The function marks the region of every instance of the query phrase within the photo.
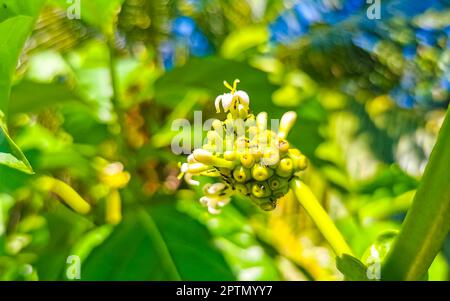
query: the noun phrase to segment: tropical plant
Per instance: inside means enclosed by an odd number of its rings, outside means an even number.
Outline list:
[[[447,0],[413,1],[385,0],[376,8],[361,0],[244,1],[202,0],[78,0],[0,0],[0,280],[105,280],[448,280],[450,256],[449,240],[450,220],[450,124],[447,110],[450,98],[450,6]],[[202,112],[204,119],[215,119],[215,129],[202,134],[207,143],[201,145],[189,156],[173,153],[171,146],[180,133],[171,126],[178,120],[196,121],[197,112]],[[249,128],[238,134],[230,152],[218,153],[216,147],[227,143],[217,130],[244,118]],[[264,127],[268,117],[280,120],[279,130]],[[74,257],[81,261],[80,275],[71,274]],[[367,9],[377,9],[381,19],[369,19]],[[239,82],[221,88],[221,82],[238,78]]]

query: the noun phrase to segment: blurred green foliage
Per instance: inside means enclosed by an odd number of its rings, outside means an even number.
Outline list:
[[[67,11],[72,4],[62,0],[0,0],[0,280],[67,280],[68,255],[81,257],[81,280],[293,280],[359,279],[364,276],[362,269],[372,247],[376,249],[387,233],[398,230],[418,185],[446,111],[444,104],[410,108],[400,107],[387,88],[399,83],[404,65],[391,67],[381,52],[390,50],[381,46],[377,55],[343,42],[346,33],[359,28],[350,21],[330,26],[318,25],[290,44],[273,42],[269,26],[286,9],[284,1],[160,0],[80,0],[81,19],[68,20]],[[302,176],[323,204],[361,261],[345,257],[336,263],[332,251],[297,202],[285,198],[273,213],[262,212],[244,199],[237,198],[217,216],[211,215],[197,202],[201,194],[178,179],[178,163],[184,157],[174,155],[170,149],[172,121],[177,118],[193,119],[193,110],[202,110],[206,119],[215,116],[214,97],[223,92],[222,81],[241,79],[240,89],[247,91],[254,112],[267,111],[271,118],[278,118],[287,110],[295,110],[300,117],[288,139],[311,160],[311,166]],[[38,184],[42,176],[50,176],[66,182],[92,206],[91,213],[80,215],[66,205],[62,196]],[[450,250],[447,244],[429,269],[428,280],[449,280]],[[448,59],[437,60],[434,48],[422,48],[430,61],[420,61],[421,67],[431,71],[435,63],[448,66]],[[121,209],[114,206],[118,192]],[[365,16],[364,8],[357,16]]]

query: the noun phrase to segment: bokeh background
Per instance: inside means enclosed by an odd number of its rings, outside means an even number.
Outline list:
[[[249,92],[253,112],[268,111],[271,118],[279,118],[284,111],[293,110],[300,116],[288,140],[309,157],[311,165],[302,177],[311,187],[359,257],[366,260],[373,242],[383,243],[394,235],[403,220],[430,154],[450,100],[450,0],[411,1],[385,0],[373,2],[379,5],[380,19],[368,19],[367,12],[371,5],[362,0],[81,0],[81,20],[67,18],[68,3],[64,0],[48,0],[26,45],[17,68],[7,116],[10,134],[29,160],[36,174],[32,176],[0,164],[0,280],[66,280],[67,256],[76,254],[82,260],[81,280],[327,280],[344,278],[336,268],[333,252],[297,202],[281,201],[275,212],[263,212],[247,200],[236,198],[218,215],[211,215],[197,202],[202,193],[177,178],[183,157],[174,155],[169,146],[176,132],[171,130],[171,122],[178,118],[192,119],[194,110],[202,110],[205,118],[215,117],[214,97],[225,92],[222,81],[242,80],[239,88]],[[78,214],[62,203],[57,196],[39,187],[39,177],[46,175],[67,183],[92,205],[93,211],[86,215]],[[450,242],[447,238],[447,243],[432,265],[428,277],[432,280],[449,280]],[[121,202],[121,217],[106,205],[113,198]]]

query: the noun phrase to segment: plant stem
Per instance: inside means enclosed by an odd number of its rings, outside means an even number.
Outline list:
[[[114,44],[114,39],[110,39],[108,42],[109,56],[110,59],[109,64],[109,70],[112,90],[113,92],[112,99],[112,103],[115,110],[117,114],[117,118],[120,119],[122,114],[121,113],[121,106],[119,98],[120,97],[118,80],[117,77],[116,54],[116,50]]]
[[[450,174],[449,170],[450,164],[450,115],[448,111],[422,178],[411,207],[408,212],[400,232],[392,248],[385,259],[381,273],[382,280],[419,280],[423,278],[432,262],[441,249],[450,229]]]
[[[120,95],[119,82],[118,78],[117,65],[117,60],[116,56],[117,52],[115,46],[115,39],[113,34],[107,39],[107,43],[109,51],[109,71],[111,83],[112,92],[112,96],[111,100],[113,107],[117,120],[116,124],[117,128],[113,128],[112,133],[115,136],[118,147],[117,155],[119,160],[120,160],[128,167],[128,159],[130,158],[125,137],[125,133],[124,129],[125,125],[125,112],[122,106]]]
[[[309,187],[299,179],[295,178],[290,182],[290,186],[294,194],[297,199],[307,212],[329,244],[330,244],[337,256],[340,256],[344,254],[352,255],[352,251],[335,225],[327,213],[321,205]]]

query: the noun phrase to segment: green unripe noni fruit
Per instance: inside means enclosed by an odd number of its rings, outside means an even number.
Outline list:
[[[249,195],[250,191],[249,189],[249,185],[241,184],[237,184],[234,186],[237,192],[243,195]]]
[[[255,163],[255,159],[253,155],[248,153],[241,154],[240,161],[243,167],[247,168],[251,168],[254,164]]]
[[[270,198],[257,198],[253,197],[252,199],[256,205],[260,207],[262,210],[267,211],[271,211],[275,209],[276,207],[276,201],[274,201]]]
[[[291,176],[293,172],[294,166],[292,159],[288,158],[283,158],[280,162],[276,170],[276,174],[281,177],[287,178]]]
[[[269,186],[266,182],[261,182],[257,183],[254,183],[252,186],[252,194],[254,197],[261,198],[269,197],[270,196],[272,191],[271,190]]]
[[[233,178],[239,183],[244,183],[250,179],[250,171],[247,169],[241,166],[239,166],[233,170]]]
[[[265,166],[259,165],[261,164],[257,164],[253,166],[252,171],[252,176],[255,180],[260,181],[264,181],[268,179],[273,175],[274,171],[271,169]]]

